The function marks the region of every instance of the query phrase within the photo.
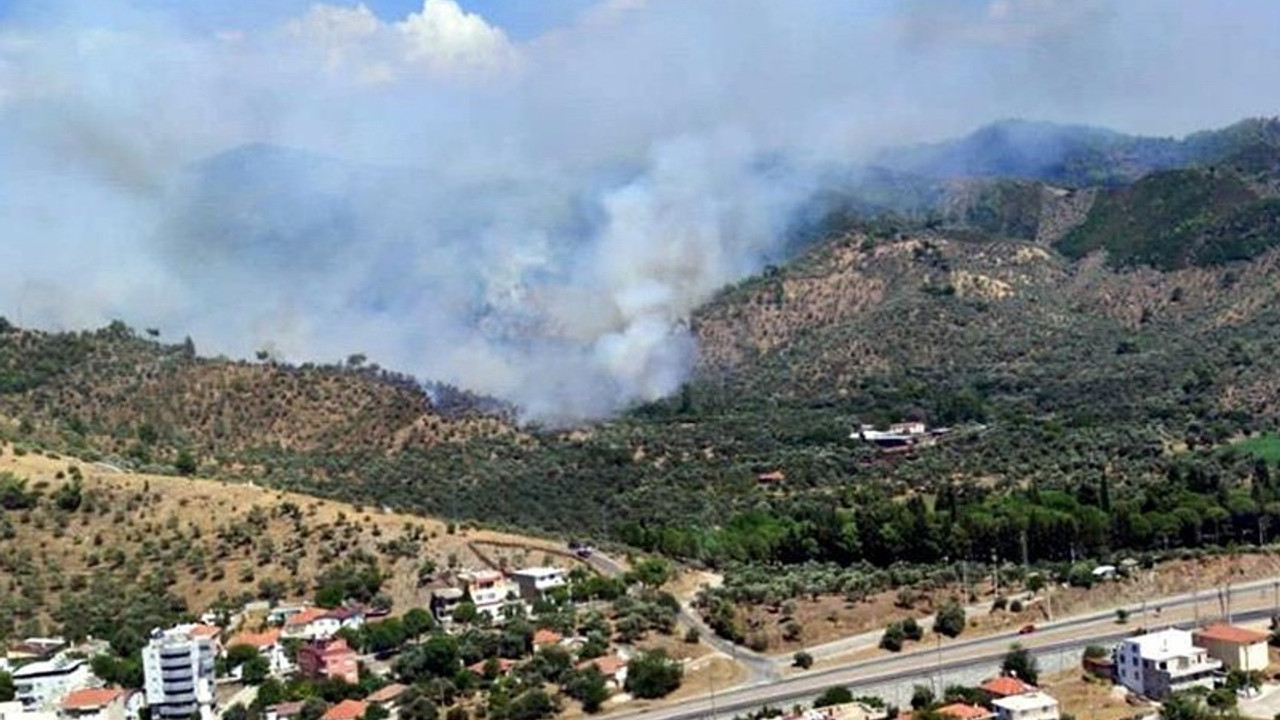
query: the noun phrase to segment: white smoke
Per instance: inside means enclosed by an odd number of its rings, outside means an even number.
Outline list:
[[[602,0],[573,22],[520,38],[454,0],[426,0],[414,11],[395,18],[370,5],[274,0],[248,4],[151,0],[11,0],[0,13],[0,311],[19,324],[78,329],[116,318],[175,337],[191,334],[201,352],[247,357],[261,348],[293,361],[334,361],[359,352],[388,367],[515,401],[533,419],[563,421],[600,416],[672,392],[687,376],[695,351],[685,320],[718,289],[779,259],[794,212],[819,185],[822,168],[845,164],[885,143],[938,138],[998,117],[1029,116],[1155,132],[1183,131],[1274,111],[1277,4],[1255,1],[1207,10],[1194,3],[1004,0],[987,3],[718,0]]]

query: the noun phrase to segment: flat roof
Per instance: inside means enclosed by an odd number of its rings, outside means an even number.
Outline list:
[[[1034,692],[1000,698],[992,701],[993,706],[1004,708],[1016,712],[1051,706],[1057,706],[1058,702],[1055,698],[1042,691]]]
[[[52,660],[30,663],[14,670],[10,675],[15,679],[51,675],[71,673],[84,664],[85,660],[64,658],[56,658]]]
[[[560,568],[547,566],[534,567],[517,570],[512,573],[514,575],[522,575],[540,577],[563,574],[564,570]]]

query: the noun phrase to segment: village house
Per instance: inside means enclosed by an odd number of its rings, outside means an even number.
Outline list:
[[[330,708],[321,716],[321,720],[360,720],[366,713],[368,706],[365,702],[351,699],[345,699]]]
[[[1060,715],[1059,704],[1057,700],[1044,692],[1035,691],[1028,693],[1011,695],[996,699],[991,703],[996,713],[998,720],[1059,720]]]
[[[495,669],[497,676],[505,676],[517,665],[517,661],[506,658],[494,658],[490,660],[483,660],[472,664],[467,667],[468,670],[477,675],[482,677],[486,675],[487,669],[492,666]]]
[[[1117,649],[1115,666],[1117,681],[1136,694],[1160,701],[1172,693],[1196,687],[1212,688],[1215,674],[1221,670],[1223,662],[1209,657],[1205,648],[1194,645],[1191,632],[1174,628],[1126,638]]]
[[[353,684],[359,681],[358,659],[356,654],[342,638],[330,640],[315,640],[299,648],[297,655],[297,662],[300,674],[315,678],[338,678]]]
[[[532,601],[542,598],[546,592],[552,589],[565,586],[567,582],[564,569],[553,567],[535,567],[518,570],[510,574],[511,580],[515,583],[521,598],[527,601]]]
[[[532,644],[535,650],[544,647],[556,645],[562,642],[563,636],[559,633],[553,630],[546,628],[539,628],[534,634],[532,640]]]
[[[128,716],[126,703],[129,693],[121,689],[85,688],[68,693],[61,701],[59,716],[67,720],[125,720]]]
[[[1268,634],[1224,624],[1215,624],[1193,632],[1193,640],[1195,645],[1205,648],[1209,656],[1218,660],[1229,670],[1248,671],[1265,671],[1270,664],[1268,649]]]
[[[395,714],[398,709],[399,702],[409,688],[405,685],[397,683],[392,683],[370,694],[365,700],[369,705],[381,707],[385,709],[390,713]]]
[[[15,698],[26,710],[54,710],[65,695],[74,690],[101,684],[92,674],[87,661],[63,655],[58,655],[49,660],[30,663],[14,670],[11,675],[15,688]]]
[[[333,636],[341,626],[341,621],[328,617],[330,611],[323,608],[308,607],[291,614],[283,622],[282,637],[311,640],[327,639]]]
[[[240,645],[246,645],[255,648],[263,657],[267,659],[270,673],[274,676],[282,676],[292,672],[295,666],[290,660],[281,640],[283,631],[279,628],[271,628],[263,632],[257,633],[242,632],[232,637],[227,644],[227,649]]]
[[[860,702],[854,702],[834,705],[811,709],[783,716],[783,720],[884,720],[889,716],[886,708],[874,708]]]
[[[500,610],[518,591],[517,587],[507,580],[502,573],[490,570],[459,573],[458,578],[464,584],[465,594],[475,606],[478,612],[483,612],[496,620],[501,618]]]
[[[594,665],[604,676],[607,683],[620,690],[624,687],[627,675],[627,659],[615,654],[591,659],[580,662],[576,667],[581,671]]]
[[[967,703],[957,702],[937,708],[936,713],[941,716],[955,720],[988,720],[995,717],[993,712],[984,707]]]
[[[1003,698],[1036,692],[1038,688],[1014,676],[1003,675],[987,680],[978,687],[986,696],[989,702]]]
[[[301,715],[304,704],[304,701],[293,701],[269,706],[264,709],[264,720],[291,720]]]
[[[450,622],[454,611],[465,599],[465,591],[460,588],[439,588],[432,591],[429,606],[431,612],[436,621],[442,625]]]

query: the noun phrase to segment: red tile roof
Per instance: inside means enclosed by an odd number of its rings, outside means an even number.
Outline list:
[[[105,707],[125,694],[124,690],[118,689],[90,688],[73,691],[64,697],[61,704],[62,710],[90,710]]]
[[[275,712],[278,717],[286,718],[300,714],[302,709],[305,705],[304,701],[293,701],[270,706],[266,710]]]
[[[1000,676],[986,681],[979,687],[994,697],[1006,697],[1028,693],[1034,691],[1035,687],[1015,677],[1007,676]]]
[[[499,674],[504,674],[508,672],[516,665],[516,661],[505,658],[497,658]],[[479,675],[483,675],[485,671],[485,666],[489,660],[483,660],[468,666],[468,669]]]
[[[190,629],[189,634],[192,638],[215,638],[222,632],[222,628],[213,625],[197,624]]]
[[[365,700],[370,703],[378,704],[391,702],[399,698],[408,688],[404,685],[396,683],[392,683],[370,694]]]
[[[363,717],[367,709],[367,704],[361,701],[348,699],[342,701],[330,708],[321,716],[321,720],[357,720]]]
[[[280,641],[281,631],[279,628],[273,628],[261,633],[251,633],[243,632],[233,636],[227,644],[228,648],[238,645],[249,645],[260,650],[276,645]]]
[[[578,669],[585,669],[593,665],[597,667],[601,673],[608,677],[616,676],[620,670],[624,669],[627,665],[627,661],[616,655],[609,655],[584,661],[578,664]]]
[[[1260,643],[1268,641],[1268,635],[1264,633],[1224,624],[1215,624],[1196,631],[1195,637],[1217,641],[1245,645]]]
[[[322,608],[306,608],[288,617],[283,624],[287,627],[295,627],[304,626],[328,614],[329,611]]]
[[[539,646],[555,644],[561,641],[563,635],[550,629],[542,628],[535,632],[532,642],[535,647]]]
[[[993,716],[992,712],[982,707],[965,703],[955,703],[938,708],[936,712],[940,715],[956,718],[958,720],[979,720],[983,718],[988,718]]]

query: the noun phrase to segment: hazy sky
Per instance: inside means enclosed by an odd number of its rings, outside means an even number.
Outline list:
[[[939,139],[1007,116],[1097,124],[1135,132],[1172,135],[1275,112],[1280,88],[1280,3],[1269,0],[1202,2],[1163,0],[462,0],[308,3],[295,0],[0,0],[0,314],[27,325],[75,329],[117,318],[179,338],[189,333],[202,351],[243,356],[265,347],[291,360],[331,361],[359,351],[388,366],[517,400],[535,417],[597,416],[677,388],[696,351],[681,323],[699,302],[776,256],[783,228],[828,167],[847,163],[883,144]],[[343,162],[265,160],[261,150],[208,164],[207,159],[254,142],[306,151]]]

